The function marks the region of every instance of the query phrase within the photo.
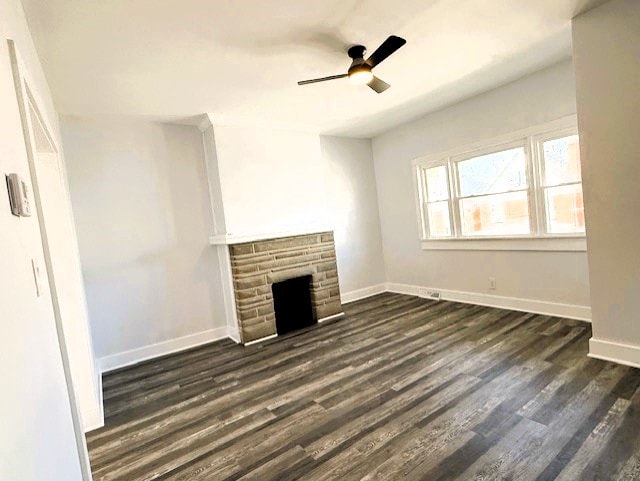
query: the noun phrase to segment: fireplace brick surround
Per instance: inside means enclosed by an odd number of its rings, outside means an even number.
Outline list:
[[[271,284],[300,276],[311,276],[311,299],[315,321],[342,314],[333,232],[316,233],[229,245],[229,250],[239,329],[242,343],[246,343],[276,334],[275,315]]]

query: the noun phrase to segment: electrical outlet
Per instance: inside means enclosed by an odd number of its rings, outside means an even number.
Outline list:
[[[489,289],[491,290],[495,290],[496,288],[496,282],[495,278],[491,277],[489,279]]]

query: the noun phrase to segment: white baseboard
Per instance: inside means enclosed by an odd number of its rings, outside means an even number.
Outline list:
[[[633,367],[640,368],[640,346],[609,341],[598,339],[592,337],[589,341],[589,352],[588,356],[594,358],[617,363]]]
[[[440,291],[441,299],[486,306],[534,313],[568,318],[591,322],[591,307],[520,298],[500,296],[466,291],[459,291],[394,283],[387,283],[386,291],[424,297],[420,294],[425,291]]]
[[[383,283],[345,293],[341,296],[341,303],[347,303],[373,296],[385,292],[392,292],[420,296],[426,290],[440,291],[442,299],[460,302],[515,310],[582,320],[590,322],[591,318],[591,310],[589,306],[582,306],[519,298],[500,296],[471,292],[450,290],[395,283]],[[98,366],[102,373],[135,364],[147,360],[188,349],[217,340],[229,337],[237,343],[241,343],[239,339],[224,326],[214,329],[167,341],[111,355],[98,359]],[[98,425],[102,418],[102,413],[91,415],[92,421],[86,425]]]
[[[237,331],[222,327],[207,331],[135,349],[103,357],[97,360],[99,371],[103,373],[138,363],[147,360],[184,350],[224,338],[229,338],[238,344],[242,344]],[[346,303],[372,296],[386,291],[386,284],[380,284],[349,292],[341,296],[341,302]],[[244,344],[248,345],[266,340],[268,337]],[[334,319],[331,317],[320,320],[323,321]]]
[[[111,355],[98,359],[100,370],[103,373],[151,359],[202,345],[210,342],[228,337],[227,327],[225,326],[182,337],[135,349]]]
[[[345,304],[376,295],[384,292],[387,290],[385,282],[381,284],[375,285],[364,288],[358,289],[353,291],[347,292],[341,295],[341,303]]]
[[[393,283],[386,283],[385,287],[387,292],[391,292],[396,293],[409,295],[420,296],[420,289],[428,289],[417,286],[407,284]]]
[[[227,328],[227,337],[234,341],[237,344],[242,344],[242,342],[239,336],[237,329],[232,330]]]
[[[102,373],[100,370],[98,361],[96,361],[94,367],[97,385],[96,386],[97,406],[87,412],[82,412],[83,429],[85,433],[98,429],[104,426],[104,409],[103,398],[102,377]]]
[[[104,426],[104,420],[102,406],[82,413],[82,420],[83,428],[85,433],[98,429]]]

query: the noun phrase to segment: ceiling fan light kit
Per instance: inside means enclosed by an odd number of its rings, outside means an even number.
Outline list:
[[[348,76],[350,81],[355,84],[360,85],[368,84],[374,77],[370,67],[363,65],[358,65],[349,69]]]
[[[373,74],[372,69],[383,61],[405,44],[407,41],[400,37],[392,35],[386,39],[366,61],[363,59],[367,49],[361,45],[355,45],[350,47],[347,52],[352,62],[346,74],[341,74],[298,82],[298,85],[304,85],[338,79],[348,77],[352,83],[360,85],[367,85],[377,93],[381,93],[388,89],[390,85],[378,78]]]

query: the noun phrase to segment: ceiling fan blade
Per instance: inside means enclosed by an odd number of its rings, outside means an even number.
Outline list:
[[[303,85],[321,82],[337,79],[343,78],[348,76],[348,74],[339,74],[341,75],[336,75],[320,78],[308,80],[300,81],[299,80],[298,85]]]
[[[388,89],[390,85],[377,77],[374,76],[372,80],[366,84],[369,86],[369,87],[379,94],[383,92]]]
[[[378,48],[366,61],[365,63],[372,68],[379,64],[405,44],[406,40],[400,37],[392,35],[387,38]]]

